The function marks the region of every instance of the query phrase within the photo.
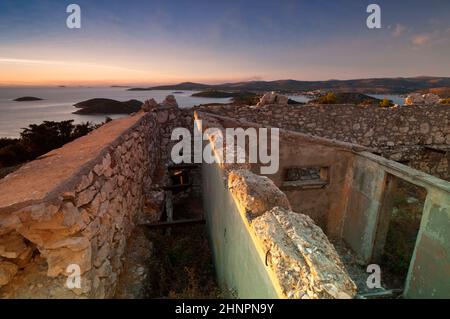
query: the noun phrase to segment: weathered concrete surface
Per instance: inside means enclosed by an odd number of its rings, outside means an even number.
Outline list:
[[[225,171],[217,164],[202,164],[203,202],[212,252],[218,284],[225,293],[233,297],[246,298],[276,299],[281,297],[280,291],[275,285],[264,264],[263,252],[259,251],[251,232],[245,213],[240,211],[226,185],[226,178]]]
[[[358,156],[354,160],[353,168],[349,173],[351,180],[347,200],[347,208],[344,221],[344,225],[342,237],[351,248],[364,260],[369,263],[372,256],[372,251],[376,230],[382,195],[384,188],[385,173],[377,164],[366,159]]]
[[[418,237],[414,254],[411,263],[406,285],[406,289],[405,296],[411,298],[439,298],[446,299],[450,298],[450,198],[450,194],[444,194],[435,190],[430,190],[425,204],[422,222]]]
[[[370,153],[356,146],[281,130],[280,135],[280,170],[291,167],[329,167],[328,183],[320,188],[291,190],[291,188],[284,190],[294,211],[304,212],[323,228],[326,234],[336,240],[344,240],[352,249],[358,259],[366,265],[374,263],[373,259],[383,248],[383,238],[379,238],[379,226],[385,224],[388,214],[384,214],[384,198],[390,190],[386,182],[388,176],[392,176],[426,189],[427,197],[420,228],[405,287],[404,296],[408,298],[422,297],[433,298],[446,298],[450,297],[449,276],[450,263],[449,242],[450,183],[446,181],[416,170],[401,164]],[[261,127],[258,124],[234,120],[220,116],[197,113],[200,118],[206,118],[220,127]],[[274,181],[275,185],[283,187],[284,174],[280,172],[269,177]],[[240,167],[227,168],[219,163],[218,167],[223,169],[225,175]],[[256,172],[259,166],[253,164],[246,168]],[[256,239],[254,249],[261,250]],[[249,205],[237,203],[238,208],[245,207]],[[234,195],[236,201],[244,197]]]
[[[234,290],[239,297],[284,298],[352,298],[356,292],[356,288],[345,271],[334,248],[328,241],[324,233],[306,216],[291,212],[287,213],[280,207],[268,214],[278,204],[290,210],[290,205],[286,196],[266,177],[257,175],[236,165],[231,168],[220,162],[221,156],[216,156],[220,163],[212,164],[203,164],[203,198],[219,284],[224,288]],[[305,258],[304,254],[310,247],[306,241],[315,239],[320,242],[316,249],[317,257]],[[281,218],[276,222],[270,217],[286,215],[290,217],[286,219]],[[268,257],[273,247],[273,262],[268,265]],[[209,138],[207,143],[216,143],[215,138]],[[223,148],[212,147],[213,151],[222,151]],[[217,130],[223,129],[216,120]],[[217,136],[217,131],[213,131],[212,135]],[[301,236],[296,232],[302,232]]]
[[[294,211],[301,212],[311,217],[325,231],[328,236],[335,238],[340,238],[342,233],[347,195],[350,183],[348,172],[352,169],[354,152],[368,149],[357,145],[331,140],[290,131],[280,130],[279,141],[279,170],[276,174],[267,175],[286,195]],[[286,170],[293,167],[328,167],[328,177],[327,184],[320,188],[296,187],[284,188],[283,183],[286,176]],[[260,128],[258,124],[240,121],[224,117],[198,112],[196,116],[201,119],[206,127],[222,127],[229,128],[240,127],[244,129],[251,127]],[[257,163],[247,163],[238,165],[223,163],[222,149],[214,146],[215,154],[219,153],[217,159],[223,169],[234,170],[243,167],[259,174],[261,165]],[[210,139],[216,144],[223,143],[223,139],[218,143],[214,136],[222,135],[217,131]],[[267,149],[271,152],[271,144]],[[226,148],[228,152],[234,151]]]
[[[420,227],[404,290],[404,296],[408,298],[450,298],[450,272],[450,183],[400,164],[369,153],[361,152],[357,157],[352,174],[354,179],[348,200],[348,209],[345,224],[344,239],[361,258],[370,263],[374,255],[374,248],[379,249],[376,241],[385,239],[375,237],[378,226],[386,221],[381,219],[389,217],[383,215],[383,198],[388,190],[385,182],[388,174],[426,189],[427,194]]]

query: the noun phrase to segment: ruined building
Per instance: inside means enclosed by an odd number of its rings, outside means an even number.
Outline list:
[[[192,179],[199,188],[189,190],[201,195],[218,284],[238,298],[365,298],[372,296],[415,298],[450,298],[450,190],[449,175],[450,111],[443,106],[382,109],[344,105],[322,106],[261,105],[257,106],[207,106],[181,110],[171,97],[160,105],[149,101],[138,114],[110,122],[90,134],[49,153],[23,167],[0,181],[0,298],[106,298],[116,296],[127,267],[127,259],[132,251],[133,231],[137,225],[158,223],[164,213],[171,222],[172,189],[188,187]],[[261,163],[228,164],[222,154],[230,151],[220,138],[226,128],[256,128],[279,127],[279,169],[275,174],[261,175]],[[203,144],[209,145],[217,162],[201,164],[201,176],[189,173],[188,165],[178,166],[171,162],[172,130],[181,126],[192,132],[199,129],[200,119],[203,130],[211,127]],[[367,265],[379,265],[384,288],[367,286]],[[67,283],[73,272],[72,265],[79,265],[81,284],[69,287]],[[173,169],[182,172],[184,178],[174,179]]]

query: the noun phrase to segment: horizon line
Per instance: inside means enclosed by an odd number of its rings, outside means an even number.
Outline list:
[[[352,81],[357,80],[393,79],[406,79],[429,78],[450,78],[450,76],[426,75],[417,75],[415,76],[377,76],[361,77],[342,79],[336,78],[321,80],[307,80],[290,78],[272,79],[234,80],[236,81],[228,80],[207,81],[197,80],[183,80],[168,82],[148,82],[144,83],[122,82],[113,80],[110,82],[98,82],[100,81],[92,82],[87,81],[79,82],[63,82],[65,81],[48,83],[0,83],[0,87],[101,87],[108,86],[145,87],[167,86],[188,83],[207,85],[215,86],[219,85],[256,82],[272,82],[287,81],[310,82]]]

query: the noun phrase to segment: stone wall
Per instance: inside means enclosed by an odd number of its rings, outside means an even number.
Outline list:
[[[197,107],[196,109],[247,121],[296,131],[341,141],[353,143],[369,147],[380,153],[385,157],[406,163],[425,172],[444,179],[450,179],[450,157],[448,149],[450,142],[450,107],[445,105],[400,107],[392,108],[368,107],[349,105],[268,105],[257,107],[251,106],[215,105]],[[445,151],[430,157],[424,146],[448,146]]]
[[[127,240],[136,224],[142,219],[153,220],[159,216],[145,216],[145,213],[158,214],[158,210],[147,208],[152,206],[156,189],[165,182],[166,175],[165,170],[170,152],[170,133],[173,127],[187,124],[188,111],[184,111],[175,106],[165,106],[108,123],[90,134],[49,153],[23,167],[0,181],[0,298],[101,298],[114,296],[118,277],[122,271]],[[81,273],[81,288],[68,288],[66,283],[73,270],[70,265],[79,266]]]

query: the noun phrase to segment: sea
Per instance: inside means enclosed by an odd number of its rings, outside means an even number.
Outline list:
[[[53,121],[74,120],[75,124],[86,122],[97,123],[105,122],[106,116],[114,119],[126,116],[114,114],[84,115],[72,114],[77,110],[74,106],[75,103],[94,98],[107,98],[122,101],[126,101],[131,99],[135,99],[143,102],[147,99],[153,98],[158,102],[162,102],[167,95],[173,94],[176,98],[180,107],[187,108],[197,105],[212,103],[227,103],[232,100],[228,98],[214,98],[192,97],[192,95],[198,91],[180,91],[162,90],[140,91],[129,91],[124,87],[0,87],[0,139],[5,137],[12,138],[20,137],[21,130],[31,124],[39,124],[45,121]],[[380,99],[386,97],[394,101],[394,103],[402,104],[403,99],[400,95],[380,96],[372,95]],[[25,96],[37,97],[43,99],[39,101],[17,102],[12,100]],[[301,102],[308,102],[309,98],[301,95],[289,96],[292,99]]]
[[[158,102],[162,102],[167,95],[173,94],[176,98],[180,107],[187,108],[197,105],[212,103],[228,103],[232,99],[224,98],[210,98],[194,97],[190,96],[197,91],[176,91],[161,90],[143,91],[127,91],[127,88],[119,87],[45,87],[0,87],[0,138],[5,137],[13,138],[19,137],[21,130],[31,124],[39,124],[45,121],[60,121],[72,119],[76,124],[85,122],[98,123],[105,121],[106,116],[114,119],[126,116],[114,114],[84,115],[71,114],[78,109],[74,107],[75,103],[94,98],[107,98],[122,101],[126,101],[131,99],[135,99],[143,102],[147,99],[153,98]],[[29,96],[44,99],[40,101],[17,102],[12,100],[25,96]]]

